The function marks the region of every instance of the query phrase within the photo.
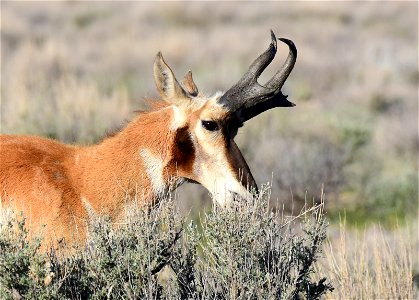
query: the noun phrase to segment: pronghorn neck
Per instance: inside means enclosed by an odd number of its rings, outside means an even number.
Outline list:
[[[171,127],[173,122],[174,112],[170,107],[165,107],[155,111],[141,114],[131,122],[121,131],[114,136],[106,139],[100,144],[80,150],[84,161],[80,163],[83,169],[82,176],[85,188],[89,195],[82,195],[89,201],[97,201],[97,203],[91,203],[94,209],[105,209],[105,213],[113,214],[120,211],[123,207],[124,202],[128,199],[136,199],[141,203],[151,203],[175,188],[183,181],[178,175],[173,156],[173,148],[175,133]]]

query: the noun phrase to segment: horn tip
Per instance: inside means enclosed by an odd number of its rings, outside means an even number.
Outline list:
[[[275,50],[277,49],[277,40],[275,35],[272,29],[270,30],[271,36],[271,45],[273,45]]]
[[[295,45],[293,41],[285,38],[278,38],[278,40],[279,40],[288,45],[288,46],[295,56],[297,55],[297,50]]]
[[[270,29],[271,36],[272,40],[276,40],[276,37],[272,29]]]

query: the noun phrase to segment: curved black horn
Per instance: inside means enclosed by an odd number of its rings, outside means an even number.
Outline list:
[[[289,54],[283,66],[264,86],[259,84],[257,80],[260,75],[271,62],[275,56],[277,49],[277,42],[275,36],[271,29],[271,42],[267,50],[258,57],[251,65],[248,70],[238,82],[233,86],[219,99],[219,103],[228,108],[231,112],[235,112],[241,109],[241,121],[243,122],[273,107],[285,107],[294,106],[294,104],[288,101],[285,96],[281,93],[281,88],[291,72],[295,64],[297,56],[297,49],[292,41],[284,38],[279,38],[279,40],[287,44],[289,48]]]
[[[291,40],[283,38],[278,39],[288,45],[289,49],[289,53],[287,58],[281,69],[277,72],[274,76],[265,86],[268,88],[273,88],[277,90],[282,88],[282,87],[292,70],[295,64],[297,57],[297,50],[294,44]]]
[[[272,61],[276,55],[277,49],[277,43],[276,36],[271,29],[271,42],[267,50],[258,57],[251,65],[246,73],[242,77],[236,85],[240,83],[251,83],[257,81],[257,80],[261,74]]]

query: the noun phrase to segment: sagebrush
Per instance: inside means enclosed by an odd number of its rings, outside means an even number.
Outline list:
[[[154,208],[129,208],[124,224],[113,224],[105,218],[93,219],[89,225],[89,236],[86,245],[68,249],[64,252],[58,250],[40,251],[40,238],[29,239],[24,221],[8,220],[2,222],[0,244],[0,299],[26,298],[45,299],[316,299],[333,289],[330,283],[319,274],[320,280],[313,280],[314,265],[321,251],[321,245],[325,238],[326,223],[323,217],[322,204],[313,207],[291,219],[285,218],[281,211],[272,211],[269,206],[269,194],[265,191],[249,200],[238,199],[227,208],[216,207],[201,216],[200,221],[191,221],[177,212],[171,198],[163,199]]]

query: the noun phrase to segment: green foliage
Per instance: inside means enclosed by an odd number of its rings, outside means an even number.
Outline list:
[[[126,222],[116,225],[105,219],[92,220],[87,243],[84,247],[75,247],[65,252],[51,250],[46,253],[40,250],[40,239],[29,240],[23,219],[15,229],[12,221],[2,224],[0,242],[0,299],[22,298],[27,299],[249,299],[318,299],[333,287],[324,279],[317,281],[312,280],[314,271],[313,266],[320,253],[320,246],[325,238],[325,224],[322,214],[322,205],[314,207],[297,217],[287,220],[282,218],[279,211],[273,212],[269,209],[266,192],[249,200],[238,199],[227,208],[216,207],[204,216],[199,231],[194,221],[184,226],[184,218],[177,214],[170,199],[163,199],[158,206],[152,208],[136,209],[127,216]],[[298,218],[302,220],[300,230],[296,226]]]
[[[355,156],[360,149],[368,144],[371,138],[371,129],[365,123],[360,120],[348,120],[339,124],[339,131],[338,131],[342,144],[347,148],[347,152],[349,161],[351,161]]]
[[[389,179],[378,176],[371,181],[370,184],[366,185],[363,194],[364,202],[356,205],[356,206],[345,211],[345,213],[348,224],[361,225],[368,223],[378,222],[388,227],[395,227],[406,219],[413,218],[417,209],[417,177],[412,174],[408,174],[396,179],[392,178]],[[336,219],[338,215],[331,215]]]
[[[28,299],[49,299],[52,295],[52,290],[48,287],[43,286],[43,281],[49,274],[49,269],[47,263],[47,256],[39,251],[41,238],[34,238],[28,243],[28,231],[25,227],[25,219],[21,218],[13,222],[10,220],[4,224],[1,224],[0,253],[0,299],[15,299],[21,297]]]
[[[109,220],[103,219],[93,220],[86,249],[77,249],[76,254],[55,264],[57,274],[64,278],[60,289],[68,298],[93,299],[158,299],[162,297],[163,288],[158,279],[158,274],[166,265],[176,251],[175,247],[182,231],[182,219],[170,210],[171,206],[162,204],[152,209],[138,209],[128,217],[126,223],[118,226],[112,226]],[[71,270],[72,276],[66,278],[63,276]]]
[[[201,256],[196,257],[195,270],[193,285],[197,287],[199,298],[208,299],[316,299],[333,288],[323,279],[318,282],[312,281],[313,265],[320,251],[320,246],[325,238],[325,226],[320,207],[316,207],[309,213],[298,216],[304,219],[301,225],[302,233],[296,234],[293,221],[282,219],[280,211],[272,212],[267,203],[266,194],[262,194],[249,200],[241,199],[226,210],[215,206],[213,211],[206,214],[202,221],[202,233],[198,236],[196,230],[188,230],[188,235],[198,242],[202,252]],[[191,282],[190,277],[183,282]]]

